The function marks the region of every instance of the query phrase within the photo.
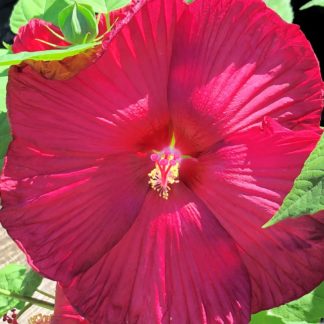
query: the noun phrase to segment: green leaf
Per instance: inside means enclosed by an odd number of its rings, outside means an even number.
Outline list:
[[[129,3],[130,5],[131,0],[105,0],[106,4],[106,8],[108,12],[110,12],[119,9],[128,5]]]
[[[311,292],[302,297],[287,304],[273,309],[268,311],[273,315],[281,319],[284,324],[304,324],[319,323],[320,319],[324,317],[324,282]]]
[[[253,316],[252,319],[251,324],[261,324],[265,323],[274,324],[303,324],[320,323],[320,319],[324,317],[324,281],[321,285],[311,292],[296,300],[289,303],[273,309],[266,311],[261,312]]]
[[[321,210],[324,210],[324,133],[315,148],[306,161],[300,174],[295,181],[293,187],[284,200],[280,208],[271,220],[266,223],[263,227],[268,227],[278,222],[287,218],[293,218],[305,215],[313,214]]]
[[[7,151],[7,148],[11,140],[11,136],[10,129],[7,118],[6,107],[6,98],[7,74],[7,67],[0,67],[0,170],[2,169],[3,163],[3,159]],[[0,55],[5,53],[8,51],[6,50],[0,49]]]
[[[71,0],[19,0],[15,6],[10,19],[10,24],[11,30],[15,33],[17,33],[19,28],[24,25],[27,24],[30,19],[35,18],[39,18],[51,22],[55,25],[58,25],[58,17],[60,12],[65,8],[70,5],[75,3],[75,1]],[[108,11],[112,11],[123,7],[129,4],[132,0],[77,0],[76,3],[87,5],[92,7],[93,11],[97,13],[106,13],[108,9]]]
[[[324,7],[324,0],[314,0],[310,1],[303,5],[300,9],[301,10],[307,9],[313,6],[320,6]]]
[[[252,315],[251,319],[250,324],[283,324],[286,322],[284,322],[279,318],[270,314],[271,311],[263,311],[256,314]]]
[[[106,13],[106,9],[105,0],[77,0],[78,3],[85,4],[91,6],[93,10],[97,13]]]
[[[293,10],[291,5],[290,0],[264,0],[268,7],[269,7],[282,17],[281,18],[289,23],[293,22],[294,16]]]
[[[324,317],[324,281],[321,285],[311,292],[305,295],[301,298],[297,300],[291,302],[285,305],[275,308],[271,310],[271,314],[281,318],[285,323],[297,323],[301,324],[314,323],[319,323],[320,319]]]
[[[39,18],[52,23],[57,26],[58,26],[58,17],[60,12],[69,5],[70,5],[70,0],[43,0],[46,4],[44,8],[44,11]]]
[[[22,265],[13,264],[9,264],[0,270],[0,317],[4,314],[9,310],[13,308],[22,309],[26,303],[14,297],[16,295],[31,297],[36,290],[42,282],[42,278],[38,274]]]
[[[34,1],[26,0],[20,0],[15,6],[13,10],[12,14],[10,18],[10,24],[11,30],[15,33],[19,32],[18,31],[19,27],[25,25],[31,19],[36,17],[41,18],[45,10],[46,2],[47,1],[41,0],[32,0]]]
[[[65,39],[69,42],[73,44],[81,44],[90,42],[94,40],[98,34],[98,27],[97,23],[96,16],[92,8],[86,5],[74,3],[75,4],[70,5],[62,10],[59,15],[59,26],[64,35]]]
[[[77,0],[76,2],[78,3],[87,5],[92,7],[93,10],[97,13],[105,13],[113,11],[119,9],[128,5],[131,3],[131,0]],[[74,3],[74,1],[72,0],[66,0],[64,1],[69,1],[70,3]],[[60,0],[54,0],[57,1],[62,1]]]
[[[7,76],[7,67],[0,67],[0,113],[5,112],[6,110],[6,94]],[[9,52],[8,51],[4,49],[0,49],[0,57],[5,54]]]
[[[15,65],[20,63],[25,60],[46,61],[50,61],[61,60],[67,57],[73,56],[78,54],[99,44],[99,42],[95,42],[91,43],[77,45],[73,45],[63,49],[57,49],[45,51],[27,52],[22,52],[15,54],[6,52],[8,53],[0,56],[0,66],[6,66]]]
[[[20,27],[27,24],[30,19],[35,18],[40,18],[53,23],[53,24],[57,25],[58,15],[59,12],[68,5],[70,4],[71,0],[19,0],[15,6],[13,10],[12,14],[10,18],[10,24],[11,30],[15,33],[17,33]]]
[[[0,112],[0,170],[2,169],[4,160],[3,162],[4,157],[6,154],[8,146],[11,141],[11,136],[9,124],[7,118],[7,114],[4,112]]]

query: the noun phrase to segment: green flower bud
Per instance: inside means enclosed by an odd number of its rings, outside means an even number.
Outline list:
[[[59,13],[58,22],[60,28],[64,36],[67,41],[73,44],[81,44],[88,43],[92,41],[97,37],[98,33],[98,26],[95,13],[91,7],[83,4],[79,4],[76,2],[70,5],[65,8]]]

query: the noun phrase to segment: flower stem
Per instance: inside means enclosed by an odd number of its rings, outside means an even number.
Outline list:
[[[39,289],[36,289],[37,292],[43,295],[52,299],[55,299],[55,296],[44,291]]]
[[[50,310],[54,310],[54,304],[35,298],[27,296],[24,296],[14,292],[11,292],[7,290],[0,288],[0,295],[1,295],[13,298],[21,301],[26,302],[45,308]]]
[[[21,317],[32,305],[31,303],[28,303],[24,308],[20,310],[17,316],[17,319]]]

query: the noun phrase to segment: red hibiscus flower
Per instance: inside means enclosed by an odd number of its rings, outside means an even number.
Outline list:
[[[115,36],[105,43],[105,52],[98,61],[68,81],[47,81],[29,67],[11,69],[8,88],[9,115],[14,139],[9,149],[1,182],[3,208],[0,218],[10,235],[26,253],[33,267],[49,278],[59,281],[72,305],[92,323],[248,323],[251,313],[278,305],[300,296],[312,289],[324,279],[324,214],[285,221],[268,229],[261,228],[279,207],[306,159],[318,140],[321,103],[321,80],[318,63],[309,44],[297,26],[285,23],[260,0],[197,0],[189,6],[177,0],[153,0],[147,2]]]

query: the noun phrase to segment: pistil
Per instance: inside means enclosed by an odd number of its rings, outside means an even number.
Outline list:
[[[155,164],[155,168],[148,174],[149,178],[149,183],[152,189],[158,192],[159,196],[164,199],[168,199],[169,195],[169,191],[171,190],[171,185],[179,182],[178,178],[179,176],[179,168],[181,160],[181,156],[180,152],[173,147],[169,147],[159,152],[155,152],[151,155],[151,159]]]

